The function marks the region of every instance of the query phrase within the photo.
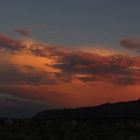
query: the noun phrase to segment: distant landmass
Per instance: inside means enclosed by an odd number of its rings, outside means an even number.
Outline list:
[[[55,119],[96,119],[113,118],[139,118],[140,120],[140,98],[139,100],[133,101],[124,102],[112,103],[108,103],[93,107],[87,107],[72,109],[64,109],[50,110],[41,112],[37,114],[33,117],[34,120],[38,120]]]

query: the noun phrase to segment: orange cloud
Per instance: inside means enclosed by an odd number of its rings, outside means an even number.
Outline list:
[[[44,104],[49,105],[53,107],[71,107],[80,106],[95,105],[106,102],[114,102],[120,100],[126,100],[138,98],[140,89],[139,87],[140,83],[140,56],[134,56],[113,51],[104,54],[104,51],[90,51],[69,49],[62,46],[52,45],[33,41],[13,39],[4,35],[0,35],[0,77],[0,93],[6,93],[13,96],[17,97],[16,99],[22,98],[28,100],[38,101]]]
[[[96,53],[91,53],[82,51],[66,49],[66,48],[59,46],[53,46],[41,43],[33,42],[27,43],[29,42],[19,41],[13,40],[7,37],[9,39],[1,38],[1,42],[0,43],[4,41],[3,49],[7,49],[8,45],[8,48],[12,52],[19,49],[18,45],[24,46],[24,51],[19,51],[14,55],[16,56],[11,57],[11,61],[13,60],[25,65],[27,64],[33,66],[41,66],[37,68],[40,69],[42,64],[42,68],[45,69],[46,73],[53,75],[54,77],[55,78],[60,80],[60,82],[76,82],[78,81],[94,83],[102,82],[105,84],[109,84],[130,85],[139,85],[140,83],[140,74],[139,70],[140,68],[139,61],[140,63],[140,59],[137,55],[137,57],[120,54],[117,54],[113,53],[112,55],[108,55],[104,56]],[[18,44],[19,45],[13,43],[18,42]],[[14,49],[12,48],[15,47]],[[33,62],[38,62],[36,63]]]

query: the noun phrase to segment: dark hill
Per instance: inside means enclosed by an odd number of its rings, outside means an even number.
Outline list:
[[[41,112],[37,114],[32,118],[36,120],[53,119],[95,119],[100,118],[98,119],[109,118],[140,118],[140,100],[136,100],[138,101],[120,102],[111,104],[109,103],[93,107],[78,108],[74,109],[67,109],[53,110]]]

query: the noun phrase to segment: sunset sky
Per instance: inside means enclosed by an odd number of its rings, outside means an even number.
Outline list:
[[[39,111],[57,108],[65,108],[89,106],[93,106],[109,102],[115,102],[133,100],[140,98],[140,26],[140,0],[54,0],[26,0],[22,1],[18,0],[1,0],[0,5],[0,116],[24,117],[31,116]]]

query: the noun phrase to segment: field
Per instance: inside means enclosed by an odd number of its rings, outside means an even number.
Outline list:
[[[140,138],[140,120],[128,120],[130,119],[124,120],[117,119],[109,120],[59,120],[55,120],[39,121],[35,121],[27,119],[18,120],[14,119],[16,120],[1,120],[0,123],[0,140],[126,140],[139,140]]]

